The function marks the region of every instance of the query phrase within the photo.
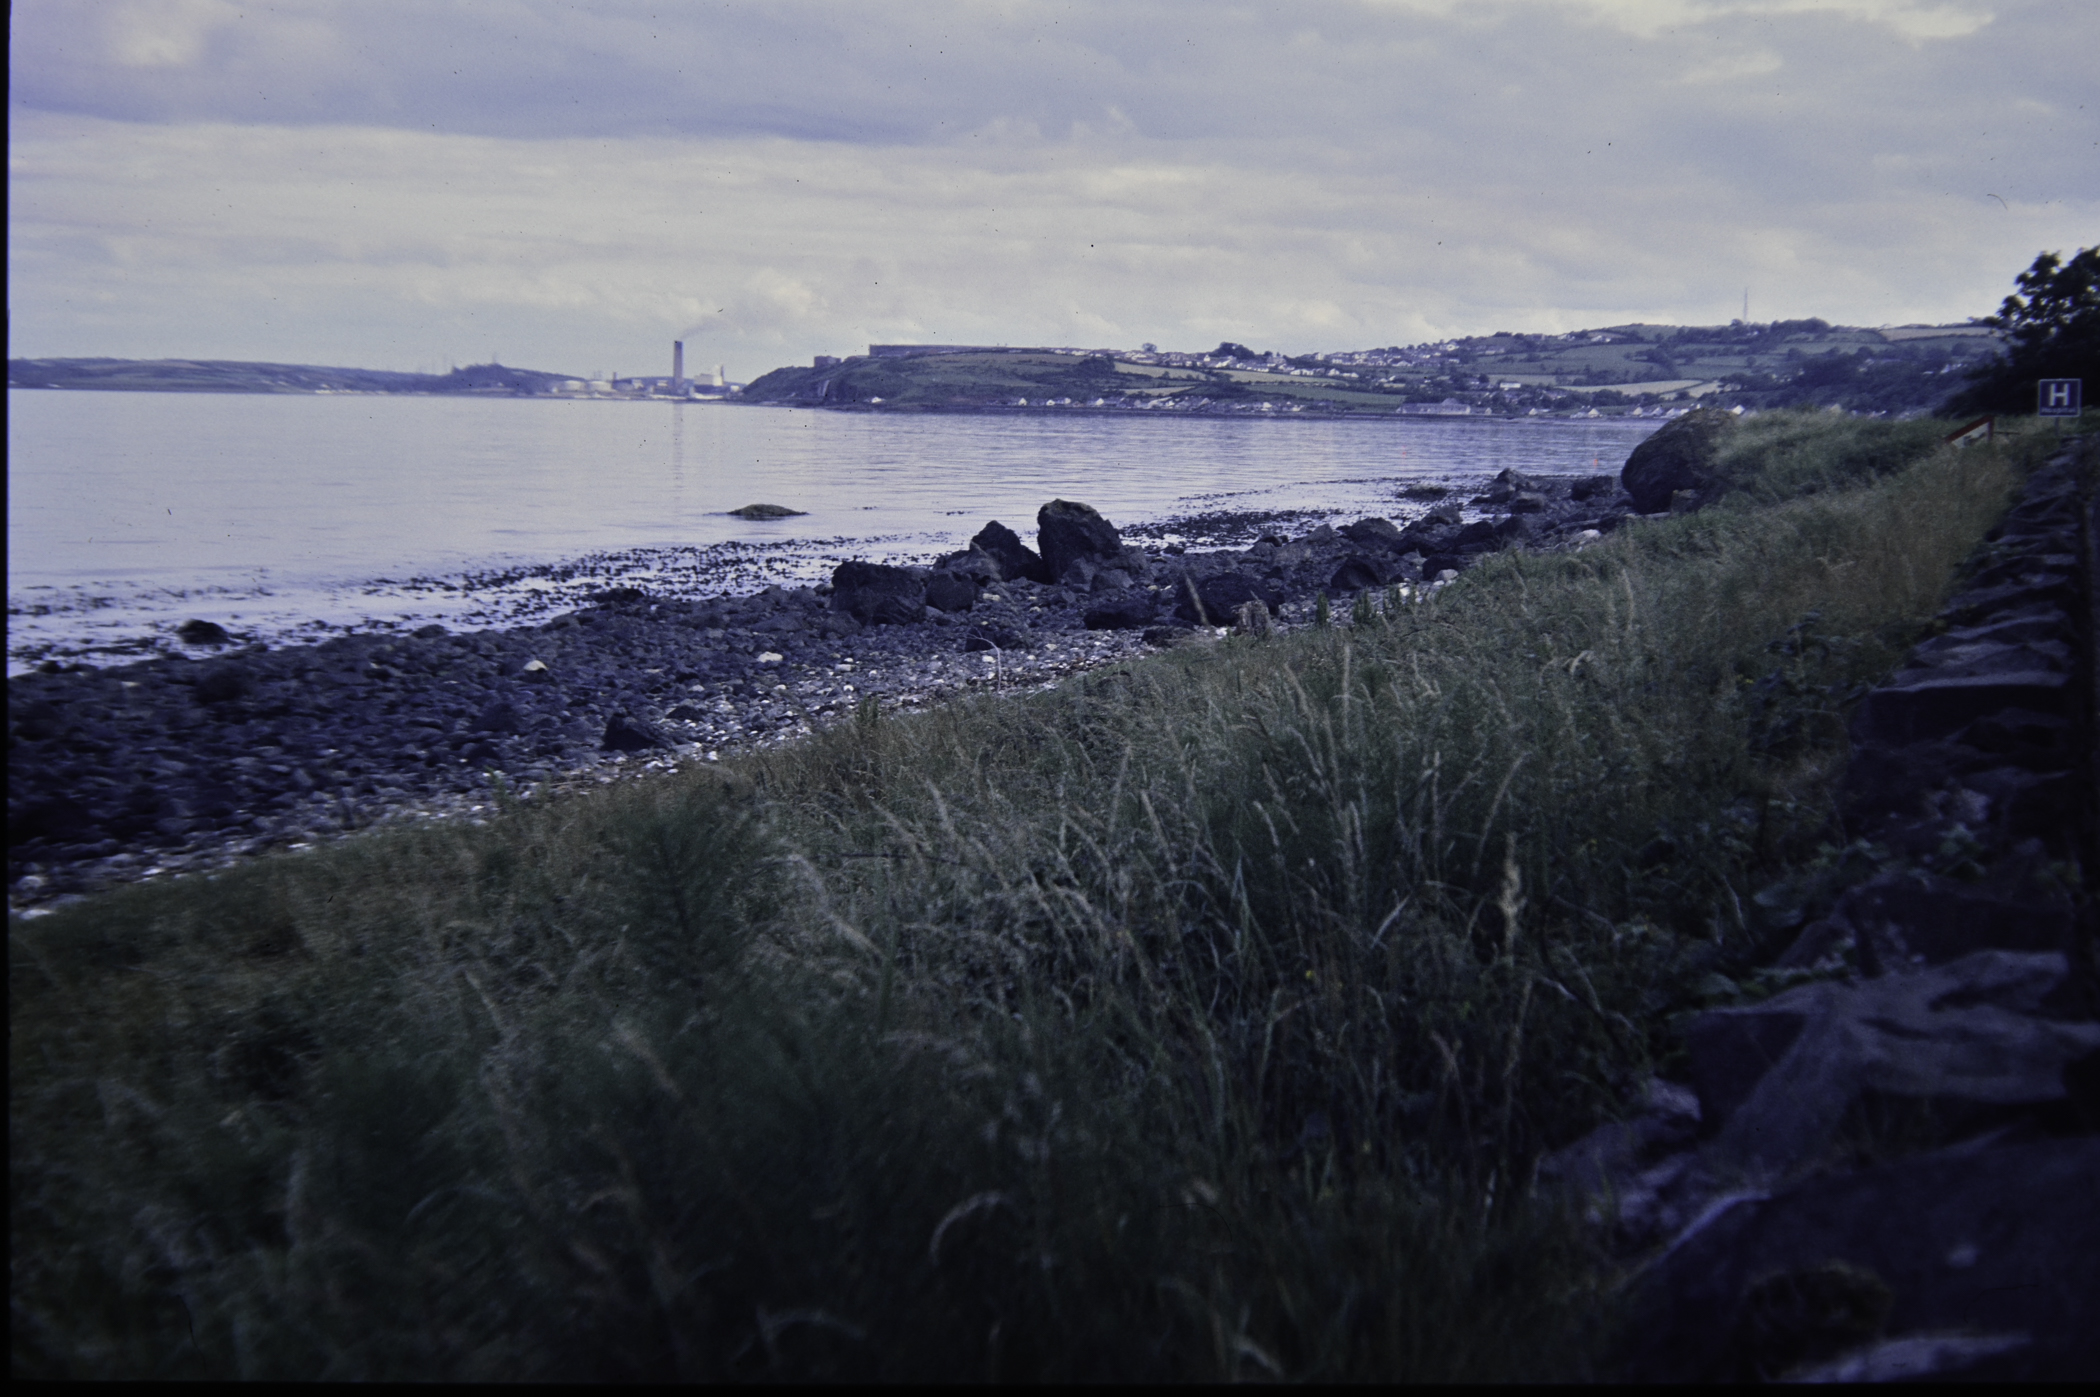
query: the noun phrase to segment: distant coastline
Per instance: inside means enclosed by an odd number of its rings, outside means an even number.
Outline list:
[[[1744,409],[1833,408],[1865,416],[1906,417],[1930,414],[2001,351],[1997,331],[1974,325],[1850,328],[1811,320],[1704,327],[1635,324],[1549,335],[1500,333],[1412,346],[1286,356],[1227,342],[1208,352],[920,344],[869,345],[867,354],[816,357],[810,365],[775,368],[747,385],[685,377],[678,358],[670,375],[593,378],[489,363],[433,374],[246,361],[25,358],[8,361],[8,387],[61,390],[514,397],[642,401],[693,401],[886,413],[1124,413],[1326,419],[1664,417],[1701,405]]]

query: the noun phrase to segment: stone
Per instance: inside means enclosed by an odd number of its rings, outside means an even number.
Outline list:
[[[980,587],[1002,580],[1002,571],[997,561],[980,549],[973,547],[943,556],[935,565],[935,571],[966,578]]]
[[[924,619],[926,607],[925,585],[911,569],[850,560],[833,570],[831,606],[836,610],[864,624],[910,624]]]
[[[1816,1156],[1861,1092],[2001,1105],[2059,1101],[2067,1095],[2064,1067],[2100,1048],[2100,1024],[2058,1022],[2029,1015],[2069,972],[2065,955],[1984,950],[1941,965],[1848,984],[1825,981],[1796,987],[1760,1004],[1708,1011],[1687,1032],[1694,1080],[1707,1128],[1720,1130],[1709,1151],[1718,1166],[1772,1179]]]
[[[197,701],[204,704],[219,704],[242,698],[250,692],[254,682],[253,675],[243,666],[233,663],[220,663],[208,667],[198,678],[192,691]]]
[[[966,653],[1025,649],[1025,639],[1017,633],[1002,627],[972,626],[965,633],[961,649]]]
[[[1721,443],[1736,425],[1733,415],[1718,409],[1696,409],[1670,422],[1635,447],[1621,471],[1620,483],[1632,498],[1637,511],[1646,515],[1668,511],[1677,492],[1685,490],[1702,493],[1720,482],[1714,468]]]
[[[1017,535],[998,521],[992,520],[971,539],[971,548],[993,561],[997,568],[1000,580],[1050,582],[1053,578],[1042,557],[1024,545]]]
[[[608,719],[600,745],[604,751],[631,752],[669,748],[676,745],[653,726],[624,712],[616,712]]]
[[[2092,1181],[2100,1175],[2100,1139],[2084,1136],[1977,1148],[1959,1146],[1840,1176],[1813,1178],[1768,1196],[1749,1195],[1685,1237],[1630,1285],[1624,1336],[1605,1372],[1620,1381],[1666,1382],[1739,1381],[1887,1370],[1906,1347],[1911,1361],[1903,1376],[1949,1375],[1968,1380],[2089,1380],[2100,1367],[2100,1328],[2091,1323],[2090,1306],[2100,1291],[2100,1216]],[[1791,1303],[1820,1288],[1825,1304]]]
[[[1344,559],[1329,578],[1328,589],[1335,592],[1352,592],[1380,586],[1385,580],[1381,569],[1369,558],[1357,554]]]
[[[1232,627],[1236,634],[1263,636],[1270,634],[1274,627],[1271,613],[1266,604],[1258,599],[1244,602],[1235,610]]]
[[[1569,486],[1569,499],[1576,501],[1586,501],[1601,495],[1607,497],[1614,493],[1618,483],[1615,477],[1608,475],[1595,475],[1576,480]]]
[[[1519,491],[1508,502],[1508,509],[1514,514],[1535,514],[1544,512],[1550,508],[1550,502],[1545,495],[1535,491]]]
[[[500,734],[509,734],[519,732],[522,726],[521,716],[516,706],[508,700],[499,699],[486,706],[475,719],[472,725],[473,731]]]
[[[1344,527],[1338,532],[1351,541],[1362,546],[1379,548],[1396,553],[1404,550],[1402,531],[1386,519],[1375,517],[1366,517]]]
[[[973,608],[978,598],[978,585],[968,577],[946,571],[936,571],[927,580],[924,593],[926,604],[947,613],[967,611]]]
[[[1869,692],[1854,714],[1851,729],[1854,745],[1877,744],[1897,746],[1950,736],[1976,720],[2002,710],[2018,709],[2067,719],[2074,705],[2067,673],[2040,669],[1948,676],[1931,669],[1901,671],[1892,682]]]
[[[1120,535],[1113,525],[1096,511],[1083,503],[1057,499],[1044,504],[1038,512],[1038,543],[1044,564],[1053,579],[1062,581],[1085,564],[1088,579],[1093,571],[1111,564],[1123,550]]]
[[[1120,567],[1108,567],[1101,570],[1093,577],[1089,585],[1090,592],[1097,594],[1118,592],[1132,587],[1136,582],[1131,574]]]
[[[1084,612],[1083,623],[1088,630],[1121,629],[1136,629],[1150,625],[1156,617],[1157,607],[1151,595],[1133,588],[1111,594],[1096,602]]]
[[[2071,907],[2012,896],[1990,885],[1976,886],[1929,873],[1900,870],[1883,873],[1846,891],[1833,911],[1859,933],[1872,938],[1878,955],[1942,964],[1985,949],[2025,952],[2071,952],[2075,942],[2076,917]]]
[[[730,515],[748,520],[771,520],[792,517],[804,517],[806,512],[775,504],[763,503],[754,503],[729,511]]]
[[[232,636],[217,624],[205,620],[193,618],[184,622],[176,631],[177,638],[185,644],[196,646],[223,646],[232,642]]]
[[[1225,572],[1198,581],[1185,577],[1177,591],[1175,615],[1188,622],[1215,626],[1229,625],[1242,604],[1251,601],[1259,601],[1274,615],[1279,598],[1273,595],[1274,589],[1238,572]]]

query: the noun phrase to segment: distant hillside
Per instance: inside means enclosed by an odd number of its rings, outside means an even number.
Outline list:
[[[456,368],[443,376],[348,368],[235,361],[84,359],[13,359],[8,362],[9,387],[121,391],[283,393],[361,392],[365,393],[518,396],[552,393],[578,381],[570,376],[490,364]]]
[[[1285,357],[1227,343],[1210,352],[956,348],[883,346],[883,352],[775,370],[747,386],[744,401],[889,410],[972,410],[1078,409],[1366,415],[1548,415],[1661,411],[1691,403],[1754,408],[1831,407],[1892,417],[1930,412],[1966,382],[1966,370],[1999,353],[1995,332],[1969,325],[1858,329],[1805,320],[1715,327],[1624,325],[1553,336],[1500,334],[1422,345]]]

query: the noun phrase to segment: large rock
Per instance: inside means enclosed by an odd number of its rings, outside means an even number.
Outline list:
[[[1143,628],[1150,625],[1156,617],[1156,605],[1149,593],[1133,588],[1111,594],[1088,608],[1083,617],[1085,627],[1090,630]]]
[[[1077,574],[1090,581],[1094,571],[1114,564],[1122,551],[1121,538],[1112,524],[1088,505],[1059,499],[1048,502],[1038,512],[1039,545],[1044,563],[1053,579],[1063,581]]]
[[[998,562],[979,548],[974,547],[946,555],[935,564],[936,572],[943,572],[966,578],[980,587],[1002,580],[1004,573]]]
[[[997,565],[1001,579],[1011,581],[1020,580],[1047,582],[1052,580],[1051,573],[1041,556],[1025,546],[1017,535],[998,521],[990,521],[971,541],[971,548],[989,558]]]
[[[1406,551],[1402,531],[1386,519],[1378,517],[1365,517],[1338,530],[1342,535],[1358,545],[1379,548],[1395,553]]]
[[[1670,510],[1673,497],[1680,490],[1703,492],[1719,482],[1713,468],[1722,441],[1735,424],[1734,416],[1718,409],[1696,409],[1666,425],[1634,448],[1621,472],[1621,484],[1632,498],[1636,509],[1646,515]]]
[[[2085,1135],[1976,1150],[1959,1147],[1837,1177],[1814,1177],[1769,1197],[1739,1194],[1658,1260],[1629,1288],[1626,1319],[1610,1376],[1648,1382],[1751,1381],[1785,1376],[1845,1378],[1948,1376],[1972,1380],[2089,1380],[2100,1367],[2100,1332],[2090,1309],[2100,1289],[2100,1215],[2092,1182],[2100,1168],[2100,1141]]]
[[[1985,949],[1938,966],[1848,984],[1826,981],[1803,985],[1752,1006],[1709,1011],[1691,1025],[1686,1041],[1706,1127],[1720,1131],[1711,1148],[1718,1163],[1754,1177],[1777,1178],[1819,1153],[1861,1092],[1992,1105],[2033,1104],[2066,1097],[2065,1066],[2100,1049],[2100,1024],[2063,1022],[2029,1016],[2068,973],[2066,956]]]
[[[201,619],[189,619],[177,628],[176,634],[183,643],[195,646],[222,646],[231,643],[232,637],[220,625]]]
[[[1175,614],[1186,622],[1220,626],[1233,624],[1241,606],[1249,602],[1261,602],[1273,615],[1278,609],[1281,598],[1279,590],[1271,584],[1237,572],[1225,572],[1199,580],[1184,577],[1177,588]]]
[[[839,564],[832,577],[832,608],[865,624],[909,624],[924,620],[926,607],[925,584],[908,568],[854,561]]]
[[[631,752],[670,748],[676,745],[652,725],[625,712],[616,712],[608,719],[601,741],[601,748],[608,751]]]
[[[978,585],[969,577],[938,569],[927,580],[925,586],[925,600],[928,605],[951,614],[972,609],[978,597]]]

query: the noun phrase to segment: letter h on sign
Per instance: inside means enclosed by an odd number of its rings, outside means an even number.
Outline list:
[[[2052,417],[2079,417],[2082,412],[2082,379],[2043,379],[2038,381],[2038,415]]]

